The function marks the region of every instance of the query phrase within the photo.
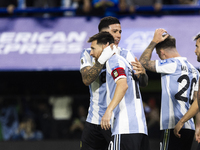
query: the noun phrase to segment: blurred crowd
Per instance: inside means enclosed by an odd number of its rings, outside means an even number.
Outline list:
[[[33,141],[37,140],[60,139],[80,139],[86,118],[87,112],[88,104],[84,96],[76,97],[68,96],[62,95],[64,96],[52,96],[44,98],[38,97],[23,97],[15,98],[17,97],[9,98],[0,98],[0,141],[10,141],[29,140]]]
[[[162,8],[163,5],[199,5],[200,1],[200,0],[5,0],[0,0],[0,7],[2,8],[6,8],[7,12],[8,13],[3,15],[12,15],[16,7],[22,9],[27,8],[72,8],[76,10],[74,14],[74,12],[68,11],[64,13],[58,13],[53,12],[49,13],[33,13],[35,14],[26,13],[26,15],[31,16],[29,15],[40,16],[47,16],[51,15],[52,16],[59,15],[83,15],[102,16],[106,14],[104,13],[113,13],[105,10],[107,10],[107,8],[113,8],[118,10],[120,11],[117,11],[118,15],[121,14],[133,14],[135,13],[138,6],[150,6],[154,9],[154,13],[155,13],[159,12]]]
[[[89,105],[88,96],[77,96],[59,95],[61,96],[39,97],[28,96],[22,97],[0,97],[0,141],[25,141],[48,140],[58,140],[63,139],[76,140],[80,140],[85,121],[86,121],[88,107]],[[154,97],[149,97],[144,104],[145,111],[149,132],[149,138],[160,138],[159,121],[159,107],[157,101],[159,100]]]

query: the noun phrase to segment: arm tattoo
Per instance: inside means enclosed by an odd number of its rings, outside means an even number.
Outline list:
[[[140,62],[143,66],[145,68],[151,71],[156,72],[155,63],[155,61],[150,61],[153,50],[155,48],[156,44],[155,42],[151,42],[144,52],[142,54],[139,60]]]
[[[86,67],[82,68],[80,72],[81,72],[83,83],[88,86],[89,85],[97,78],[100,72],[104,65],[103,65],[98,62],[96,62],[93,67]]]

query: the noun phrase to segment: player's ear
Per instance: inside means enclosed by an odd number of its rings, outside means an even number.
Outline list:
[[[107,44],[102,44],[102,49],[105,49],[107,46]]]

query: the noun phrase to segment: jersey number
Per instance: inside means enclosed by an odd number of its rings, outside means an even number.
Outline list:
[[[189,90],[187,89],[191,86],[190,92],[189,95],[189,103],[192,104],[193,100],[192,102],[191,95],[193,91],[193,85],[197,83],[197,80],[194,78],[192,79],[191,84],[190,86],[190,81],[188,76],[187,75],[183,75],[179,77],[177,81],[177,82],[181,83],[184,79],[186,80],[186,84],[176,95],[175,93],[175,98],[178,100],[186,102],[188,101],[188,98],[181,95],[187,90]]]

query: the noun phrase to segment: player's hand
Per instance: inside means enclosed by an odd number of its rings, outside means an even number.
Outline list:
[[[110,128],[110,120],[112,115],[112,111],[106,110],[106,111],[101,120],[101,128],[107,130]]]
[[[101,64],[105,64],[106,61],[111,57],[112,57],[112,56],[117,50],[116,46],[113,44],[115,43],[113,43],[109,45],[109,43],[105,44],[107,45],[103,45],[103,50],[101,54],[98,59],[98,62]]]
[[[176,137],[180,138],[181,136],[181,134],[179,132],[183,126],[185,124],[183,122],[179,121],[176,125],[174,129],[174,133]]]
[[[156,29],[154,35],[153,40],[152,41],[156,43],[159,43],[165,40],[165,39],[170,35],[166,33],[168,32],[164,29],[160,28],[158,29]]]
[[[196,126],[195,133],[195,138],[198,143],[200,143],[200,127]]]
[[[136,71],[135,74],[138,75],[142,74],[146,74],[146,70],[145,69],[141,64],[137,58],[135,58],[135,62],[131,62],[131,66],[132,65],[134,70]]]

